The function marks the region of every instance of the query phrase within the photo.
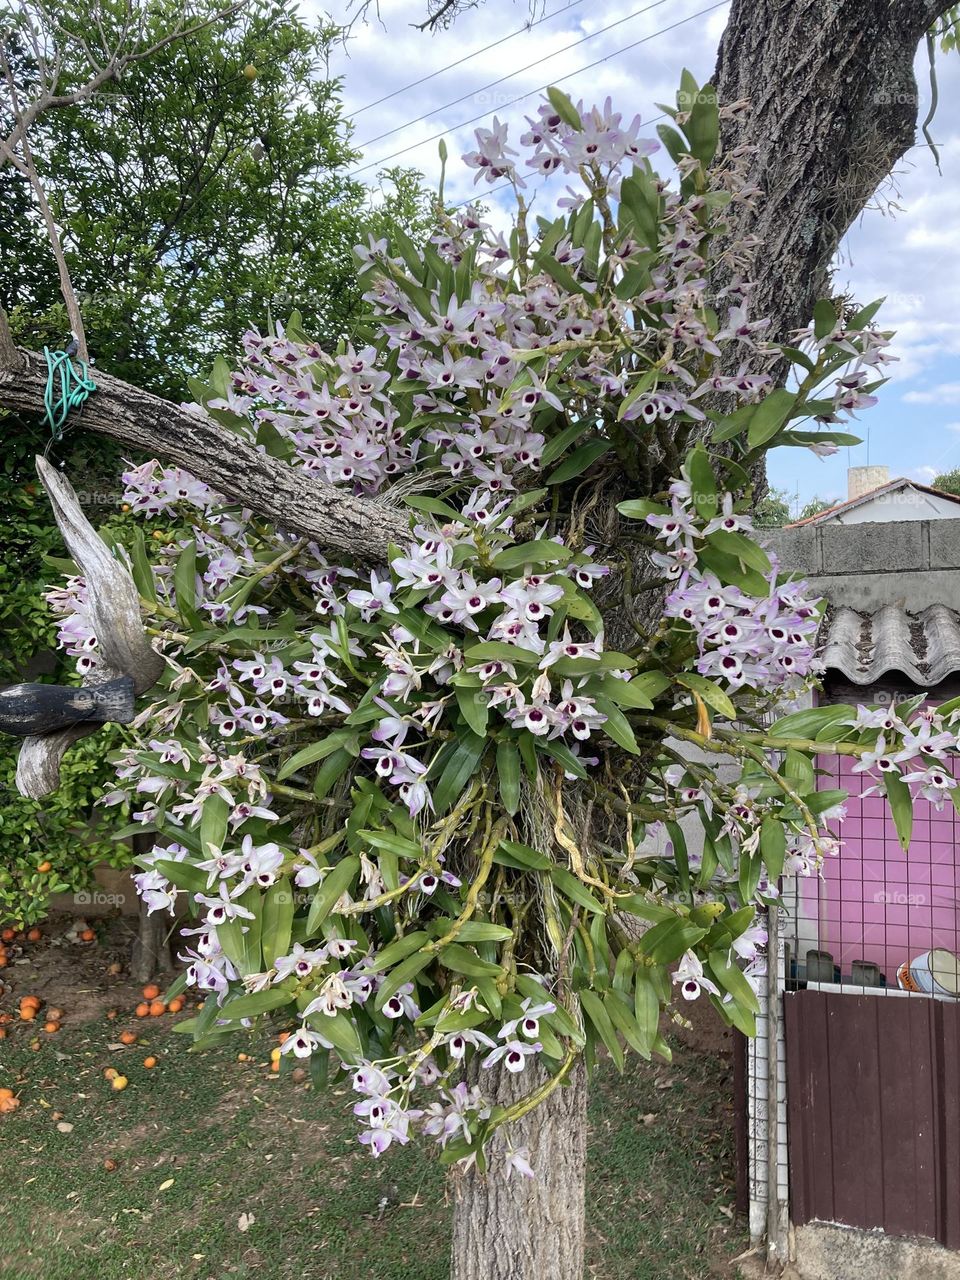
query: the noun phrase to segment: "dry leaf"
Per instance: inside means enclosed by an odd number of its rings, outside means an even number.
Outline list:
[[[246,1233],[256,1220],[254,1214],[248,1214],[244,1212],[239,1217],[237,1225],[238,1229],[241,1233]]]
[[[57,1122],[57,1129],[60,1133],[67,1134],[71,1133],[74,1128],[74,1124],[64,1121]]]
[[[175,1179],[171,1178],[164,1181],[158,1188],[158,1192],[162,1192],[168,1189],[174,1185]]]

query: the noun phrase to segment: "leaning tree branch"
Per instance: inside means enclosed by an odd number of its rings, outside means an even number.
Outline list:
[[[161,461],[180,466],[221,494],[289,532],[304,536],[328,551],[340,553],[371,566],[386,561],[389,543],[404,543],[409,536],[409,519],[403,511],[380,500],[353,497],[260,450],[205,416],[184,409],[98,370],[95,374],[98,387],[83,406],[78,420],[83,427],[158,457]],[[47,369],[42,357],[13,345],[5,315],[0,310],[0,409],[38,422],[43,416]]]

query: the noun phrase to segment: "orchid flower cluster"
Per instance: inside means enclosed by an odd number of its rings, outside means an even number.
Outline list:
[[[697,104],[661,134],[680,176],[673,187],[648,160],[658,145],[606,106],[589,112],[552,90],[521,141],[529,171],[571,179],[559,217],[530,226],[521,195],[513,236],[497,234],[474,207],[444,215],[428,244],[374,242],[356,252],[370,314],[360,339],[326,345],[303,333],[297,316],[271,334],[247,334],[240,369],[219,360],[191,406],[319,483],[404,504],[411,522],[404,546],[384,546],[381,563],[330,563],[321,547],[239,509],[197,478],[152,462],[129,467],[118,531],[167,671],[116,757],[117,789],[107,797],[157,838],[135,878],[149,910],[187,914],[183,981],[209,994],[200,1014],[182,1026],[203,1046],[271,1020],[286,1031],[280,1062],[307,1061],[318,1083],[331,1071],[351,1081],[364,1142],[375,1156],[418,1133],[437,1142],[441,1160],[485,1163],[488,1145],[527,1105],[498,1103],[500,1073],[527,1074],[537,1100],[560,1084],[579,1055],[669,1054],[659,1019],[676,986],[684,1000],[706,994],[721,1016],[750,1033],[765,959],[762,913],[783,873],[813,874],[831,849],[841,794],[823,804],[811,765],[825,709],[751,736],[740,724],[814,681],[819,603],[781,572],[753,536],[749,469],[774,444],[827,450],[849,438],[830,428],[869,402],[884,347],[870,311],[840,315],[829,302],[791,351],[793,386],[774,389],[768,324],[749,315],[751,244],[726,237],[728,209],[756,201],[743,155],[715,156],[720,113],[709,89],[684,96]],[[84,582],[76,577],[52,594],[63,643],[87,672],[99,661]],[[523,184],[505,127],[495,123],[465,160],[483,176]],[[880,770],[899,769],[907,738],[857,722],[849,746]],[[531,1173],[526,1151],[497,1145],[506,1172]],[[700,761],[706,751],[741,765],[733,784]],[[692,823],[703,847],[686,848]]]

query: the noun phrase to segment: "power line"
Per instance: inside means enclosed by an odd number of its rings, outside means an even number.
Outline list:
[[[726,6],[729,0],[717,0],[717,2],[683,19],[677,21],[574,71],[553,79],[545,84],[517,96],[500,105],[501,110],[522,101],[537,93],[543,92],[553,85],[570,79],[605,63],[695,19]],[[355,177],[442,137],[451,132],[461,129],[488,117],[490,112],[484,111],[471,118],[410,145],[369,163],[351,172],[348,176]]]
[[[639,16],[665,4],[668,0],[654,0],[654,2],[619,19],[598,30],[544,56],[514,71],[476,89],[399,126],[386,131],[357,145],[358,150],[363,151],[371,145],[426,120],[435,115],[523,74],[550,59],[573,49]]]
[[[408,90],[415,88],[433,79],[447,71],[458,67],[482,54],[500,46],[519,35],[523,34],[581,4],[584,0],[570,0],[566,5],[536,20],[525,24],[507,35],[452,62],[366,105],[351,113],[352,119]]]

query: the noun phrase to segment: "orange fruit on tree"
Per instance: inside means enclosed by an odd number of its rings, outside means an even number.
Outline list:
[[[121,1043],[125,1045],[131,1045],[136,1043],[138,1036],[131,1030],[125,1030],[120,1033],[118,1038]]]
[[[158,985],[154,984],[147,984],[142,990],[142,994],[145,1000],[150,1001],[157,999],[160,995],[160,989]]]
[[[151,1002],[149,1009],[149,1013],[151,1017],[157,1017],[163,1015],[166,1011],[166,1006],[162,1000],[156,999]]]
[[[49,873],[52,869],[52,863],[46,859],[38,865],[37,870],[39,873],[44,874]]]
[[[150,1011],[150,1006],[146,1002],[142,1002],[135,1007],[135,1015],[139,1018],[147,1017]]]

